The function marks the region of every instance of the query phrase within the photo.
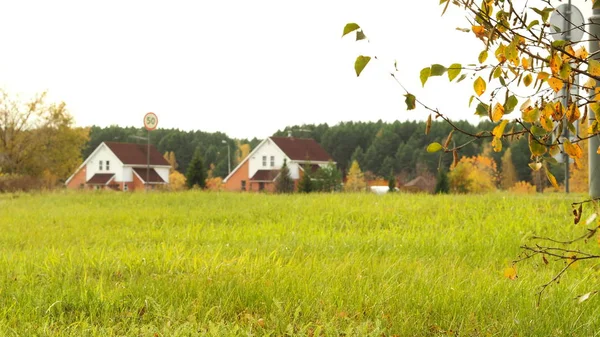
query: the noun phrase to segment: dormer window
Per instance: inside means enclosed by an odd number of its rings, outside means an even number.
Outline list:
[[[99,171],[102,171],[103,169],[103,162],[101,159],[99,162]]]
[[[267,166],[267,156],[263,156],[262,159],[262,166],[265,167]]]

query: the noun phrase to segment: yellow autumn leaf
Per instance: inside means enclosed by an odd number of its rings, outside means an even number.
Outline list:
[[[521,64],[524,69],[524,70],[528,70],[530,66],[529,59],[528,59],[524,57],[523,57],[521,61]]]
[[[600,154],[600,145],[597,150],[597,154]]]
[[[566,51],[562,53],[562,56],[563,62],[567,62],[572,58],[571,55],[575,56],[574,55],[576,54],[574,50],[571,45],[568,45],[564,47],[564,51]]]
[[[553,75],[556,75],[560,70],[561,65],[562,67],[562,60],[556,53],[554,54],[553,54],[550,60],[549,65]]]
[[[580,111],[576,103],[572,103],[568,110],[567,111],[567,118],[570,123],[572,123],[579,119],[581,116]]]
[[[549,116],[541,116],[540,121],[542,128],[548,132],[552,131],[554,127],[554,126],[553,122]]]
[[[559,189],[559,186],[557,181],[555,177],[549,170],[545,170],[546,172],[547,177],[550,182],[555,189]]]
[[[583,154],[581,147],[577,144],[572,144],[569,140],[565,140],[564,145],[564,149],[568,156],[572,158],[577,159],[581,158]]]
[[[545,72],[539,72],[537,76],[537,79],[540,80],[547,80],[549,77],[551,75]]]
[[[475,93],[479,96],[480,96],[485,92],[486,88],[486,83],[483,79],[482,77],[478,77],[475,81],[474,83],[474,87]]]
[[[542,110],[542,112],[543,116],[548,117],[552,116],[554,113],[554,105],[550,103],[546,103],[548,104],[545,104]]]
[[[502,63],[506,61],[507,59],[505,55],[505,51],[506,47],[502,44],[501,43],[497,49],[496,48],[495,55],[496,57],[499,62]]]
[[[565,109],[561,102],[559,101],[554,104],[554,111],[552,115],[552,118],[556,121],[562,120],[563,117],[565,113]]]
[[[556,92],[558,92],[562,89],[564,85],[563,81],[555,77],[552,77],[548,79],[548,83],[551,88]]]
[[[523,82],[526,87],[528,87],[533,81],[532,75],[531,74],[527,74],[523,79]]]
[[[592,59],[589,59],[588,69],[588,73],[589,73],[593,76],[600,76],[600,62],[596,60]]]
[[[485,37],[485,28],[482,26],[472,26],[472,30],[474,34],[475,34],[477,38],[481,38]]]
[[[515,280],[518,276],[517,275],[517,271],[515,266],[513,266],[506,268],[504,271],[504,277],[505,277],[511,280]]]
[[[575,52],[575,56],[580,59],[585,60],[587,59],[589,55],[585,47],[583,46],[582,46]]]
[[[584,84],[583,86],[585,90],[590,90],[596,87],[596,80],[592,78],[589,78]]]
[[[505,110],[503,105],[499,103],[496,103],[494,106],[492,113],[492,120],[493,122],[497,122],[504,116],[504,112]]]

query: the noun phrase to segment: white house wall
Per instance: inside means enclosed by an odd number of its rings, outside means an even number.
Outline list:
[[[107,146],[104,145],[95,152],[86,165],[86,181],[90,179],[94,175],[100,173],[106,174],[107,173],[115,173],[115,181],[122,181],[123,175],[123,165],[121,161],[115,156],[113,152],[108,149]],[[99,170],[99,163],[100,159],[103,163],[102,170]],[[106,170],[106,161],[110,161],[109,170]]]
[[[285,155],[283,153],[269,138],[249,159],[249,177],[252,177],[258,170],[263,169],[263,170],[280,169],[283,164],[284,158]],[[270,159],[271,155],[275,157],[275,162],[273,167],[270,166]],[[266,155],[267,159],[266,166],[262,166],[262,157]]]
[[[167,183],[169,183],[169,173],[170,169],[168,168],[158,168],[159,167],[155,168],[155,170],[162,179]]]
[[[123,167],[123,182],[132,182],[133,180],[133,171],[132,167],[126,166],[127,167]]]

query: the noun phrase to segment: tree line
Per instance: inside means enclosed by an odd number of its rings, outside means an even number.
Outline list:
[[[354,160],[358,163],[367,180],[381,178],[388,179],[393,176],[401,184],[420,175],[436,175],[439,170],[449,171],[453,162],[453,154],[431,153],[426,151],[428,145],[434,142],[445,143],[453,127],[444,122],[432,121],[428,134],[426,134],[427,123],[420,121],[397,121],[390,123],[379,120],[375,122],[344,122],[331,126],[327,124],[309,124],[289,126],[276,131],[272,136],[289,136],[304,138],[313,138],[327,151],[345,176]],[[158,129],[150,133],[150,142],[162,153],[173,152],[177,160],[177,170],[184,174],[197,151],[207,170],[211,170],[211,176],[224,178],[228,172],[228,146],[231,156],[231,165],[232,169],[260,143],[261,139],[234,139],[221,132],[211,133],[199,131],[185,131],[178,129]],[[520,181],[540,185],[540,190],[548,185],[545,179],[537,180],[528,164],[531,162],[528,142],[525,137],[518,137],[503,139],[504,146],[500,152],[490,151],[492,138],[482,138],[474,141],[466,135],[457,133],[449,140],[456,146],[465,145],[461,148],[460,155],[467,158],[481,156],[486,156],[493,159],[496,170],[495,184],[501,188],[503,168],[511,164],[510,173],[514,182]],[[94,126],[90,128],[89,140],[82,152],[82,158],[86,157],[103,141],[140,142],[145,144],[148,132],[142,128],[113,126],[103,127]],[[466,121],[457,121],[454,125],[469,133],[475,133],[493,129],[494,124],[487,121],[474,125]],[[564,167],[558,163],[552,163],[548,167],[560,182],[564,178]]]

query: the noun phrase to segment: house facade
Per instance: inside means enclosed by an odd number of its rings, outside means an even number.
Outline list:
[[[147,145],[139,144],[112,142],[102,142],[64,184],[70,189],[109,189],[127,191],[143,190],[147,188],[152,189],[169,183],[169,173],[170,165],[154,146],[150,146],[149,156]]]
[[[316,171],[319,167],[327,165],[331,159],[328,153],[313,139],[309,139],[290,137],[269,137],[262,141],[223,181],[226,190],[233,191],[275,191],[275,181],[280,174],[280,170],[285,160],[290,172],[290,175],[297,185],[304,172],[304,166],[309,165],[311,170]]]

